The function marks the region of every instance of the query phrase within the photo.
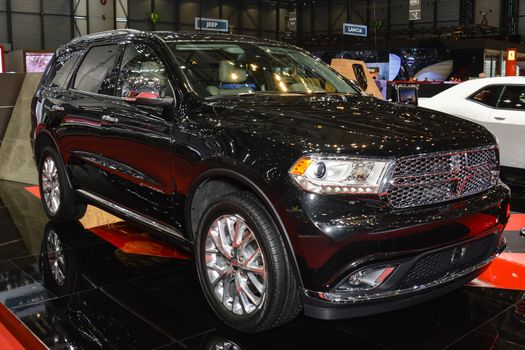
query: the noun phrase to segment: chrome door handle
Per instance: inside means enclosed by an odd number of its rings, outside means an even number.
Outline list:
[[[53,105],[51,109],[53,110],[51,111],[64,111],[64,107],[57,105]]]
[[[118,118],[110,116],[111,115],[103,115],[102,118],[103,121],[106,121],[112,123],[118,123]]]
[[[504,120],[507,118],[503,117],[494,117],[494,119],[499,120]]]

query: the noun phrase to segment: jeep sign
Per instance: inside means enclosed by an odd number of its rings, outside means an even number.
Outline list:
[[[228,22],[228,20],[218,19],[213,19],[195,17],[195,29],[197,30],[220,31],[224,32],[228,32],[229,27]]]

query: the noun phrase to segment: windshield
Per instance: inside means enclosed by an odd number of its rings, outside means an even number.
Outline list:
[[[239,43],[207,42],[189,43],[171,42],[169,45],[194,90],[202,97],[247,94],[261,92],[287,94],[335,93],[354,94],[358,93],[356,89],[334,72],[323,62],[299,50],[284,47]]]

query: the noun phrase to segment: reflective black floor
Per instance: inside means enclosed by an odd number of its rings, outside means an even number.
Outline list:
[[[520,237],[517,230],[525,215],[514,214],[511,231],[506,232],[509,244],[505,258],[472,286],[468,286],[435,300],[399,311],[367,317],[334,322],[321,321],[300,317],[293,322],[271,332],[255,335],[243,335],[228,329],[213,315],[201,292],[191,258],[168,244],[154,239],[142,230],[129,226],[92,207],[81,223],[59,225],[48,223],[38,199],[20,184],[0,181],[0,300],[51,349],[343,349],[525,349],[525,238]],[[525,209],[525,192],[515,191],[513,210]]]

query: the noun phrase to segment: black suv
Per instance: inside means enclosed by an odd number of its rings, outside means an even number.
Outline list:
[[[452,290],[474,278],[505,248],[502,232],[509,216],[509,189],[499,179],[498,147],[495,138],[482,126],[437,112],[385,102],[363,95],[355,85],[306,52],[294,46],[249,37],[203,33],[143,32],[125,30],[80,37],[59,49],[45,73],[32,104],[34,152],[39,171],[40,189],[45,211],[52,221],[60,222],[79,219],[89,203],[162,233],[194,252],[200,282],[211,307],[228,325],[245,332],[263,331],[293,319],[303,308],[306,315],[323,319],[347,318],[386,311],[417,303]]]

